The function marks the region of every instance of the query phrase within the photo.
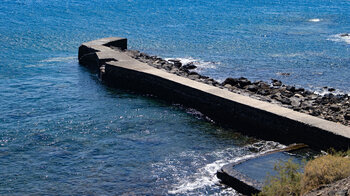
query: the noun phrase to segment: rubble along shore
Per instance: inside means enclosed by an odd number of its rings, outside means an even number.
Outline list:
[[[350,96],[347,94],[338,94],[328,93],[324,95],[321,95],[306,89],[283,84],[281,81],[274,79],[269,83],[262,81],[257,81],[253,82],[244,77],[236,78],[227,78],[224,82],[220,83],[212,78],[202,75],[194,71],[196,67],[193,63],[183,64],[179,60],[175,59],[166,60],[158,57],[149,55],[135,50],[123,50],[129,56],[156,68],[165,70],[170,73],[174,74],[221,88],[229,90],[229,91],[244,95],[260,100],[280,105],[287,108],[331,121],[343,124],[343,125],[350,126]],[[328,91],[334,91],[335,89],[329,87]],[[118,48],[113,48],[116,50],[121,50]]]

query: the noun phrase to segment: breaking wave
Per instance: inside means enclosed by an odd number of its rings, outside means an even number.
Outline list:
[[[201,70],[208,69],[216,69],[219,64],[220,66],[220,62],[204,61],[199,59],[191,58],[193,57],[189,57],[187,58],[165,58],[165,60],[175,59],[180,61],[183,65],[191,63],[198,67],[195,69],[199,71]]]
[[[167,159],[163,162],[155,164],[151,167],[155,168],[154,174],[157,175],[160,169],[162,172],[171,173],[175,181],[170,187],[167,194],[177,194],[196,195],[208,191],[216,189],[220,189],[220,195],[227,195],[238,194],[235,190],[224,185],[220,184],[220,180],[216,176],[216,171],[226,164],[252,158],[264,153],[277,149],[283,148],[285,146],[276,142],[268,141],[263,141],[242,147],[232,147],[208,153],[202,155],[194,151],[186,151],[180,154],[178,159]],[[179,160],[190,160],[190,164],[181,163]],[[187,167],[194,167],[192,172],[186,172],[192,168]]]

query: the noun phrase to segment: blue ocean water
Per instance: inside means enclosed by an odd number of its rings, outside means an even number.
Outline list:
[[[222,164],[254,154],[248,146],[259,141],[216,126],[209,122],[195,111],[166,103],[153,98],[106,87],[92,73],[77,64],[77,49],[82,42],[110,36],[120,36],[129,38],[129,47],[154,55],[199,62],[199,72],[221,80],[229,76],[237,77],[244,76],[252,80],[267,80],[277,78],[287,83],[317,90],[324,86],[334,87],[344,92],[349,92],[350,60],[350,41],[348,37],[340,37],[344,33],[350,33],[350,0],[332,0],[250,1],[244,0],[226,1],[194,1],[176,0],[172,1],[102,0],[69,0],[65,1],[51,0],[1,0],[0,5],[0,132],[0,195],[45,194],[84,195],[147,194],[232,194],[232,190],[216,184],[215,172]],[[278,74],[289,72],[290,76]]]

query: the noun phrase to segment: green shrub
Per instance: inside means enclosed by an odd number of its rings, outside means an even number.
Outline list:
[[[258,194],[261,196],[278,196],[295,195],[299,195],[301,191],[300,180],[301,182],[302,177],[302,173],[299,172],[300,168],[301,170],[302,165],[300,164],[294,163],[291,159],[286,162],[281,161],[275,165],[274,170],[278,172],[278,176],[268,176],[268,177],[265,183],[266,184],[263,188],[261,193]]]

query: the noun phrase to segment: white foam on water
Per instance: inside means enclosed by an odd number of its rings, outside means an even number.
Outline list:
[[[72,56],[71,56],[69,57],[56,57],[42,60],[39,62],[47,62],[45,63],[50,62],[69,62],[77,58]]]
[[[188,58],[166,58],[164,59],[168,61],[172,59],[179,60],[182,64],[183,65],[187,64],[192,63],[196,66],[197,66],[196,70],[211,69],[216,69],[218,64],[219,66],[220,64],[220,62],[218,62],[204,61],[200,59],[196,59],[191,57],[186,57]]]
[[[312,18],[314,19],[310,19],[307,21],[312,22],[320,22],[322,20],[318,18]]]
[[[24,67],[29,68],[38,67],[42,67],[46,65],[42,63],[38,63],[40,64],[29,64],[24,66]]]
[[[243,160],[249,159],[270,151],[277,149],[283,148],[285,146],[278,143],[269,141],[262,141],[240,148],[229,148],[222,150],[212,152],[205,155],[206,156],[210,156],[217,157],[215,161],[207,164],[197,169],[195,173],[189,173],[186,175],[172,175],[179,181],[172,186],[172,188],[167,192],[170,194],[190,194],[196,192],[195,195],[199,192],[195,190],[203,189],[207,187],[216,186],[224,186],[220,184],[220,180],[216,177],[216,173],[220,168],[226,164],[236,162]],[[195,162],[206,161],[201,159],[202,156],[197,153],[193,152],[184,152],[179,155],[184,156],[196,157],[192,163],[194,165],[199,164]],[[220,189],[220,195],[234,195],[238,194],[234,189],[230,188]],[[171,168],[171,171],[181,172],[182,168],[176,168],[173,162],[168,162],[168,167]],[[240,156],[236,154],[245,152],[251,149],[257,150],[251,154]]]
[[[350,34],[347,34],[347,35],[343,33],[339,34],[338,34],[330,36],[331,37],[326,40],[328,40],[338,42],[344,42],[348,44],[350,44]]]
[[[313,92],[316,94],[323,96],[326,94],[327,94],[331,93],[335,95],[341,94],[348,94],[346,93],[337,89],[334,91],[331,92],[327,90],[329,89],[319,88],[318,88]],[[348,93],[349,96],[350,94],[350,93]]]

